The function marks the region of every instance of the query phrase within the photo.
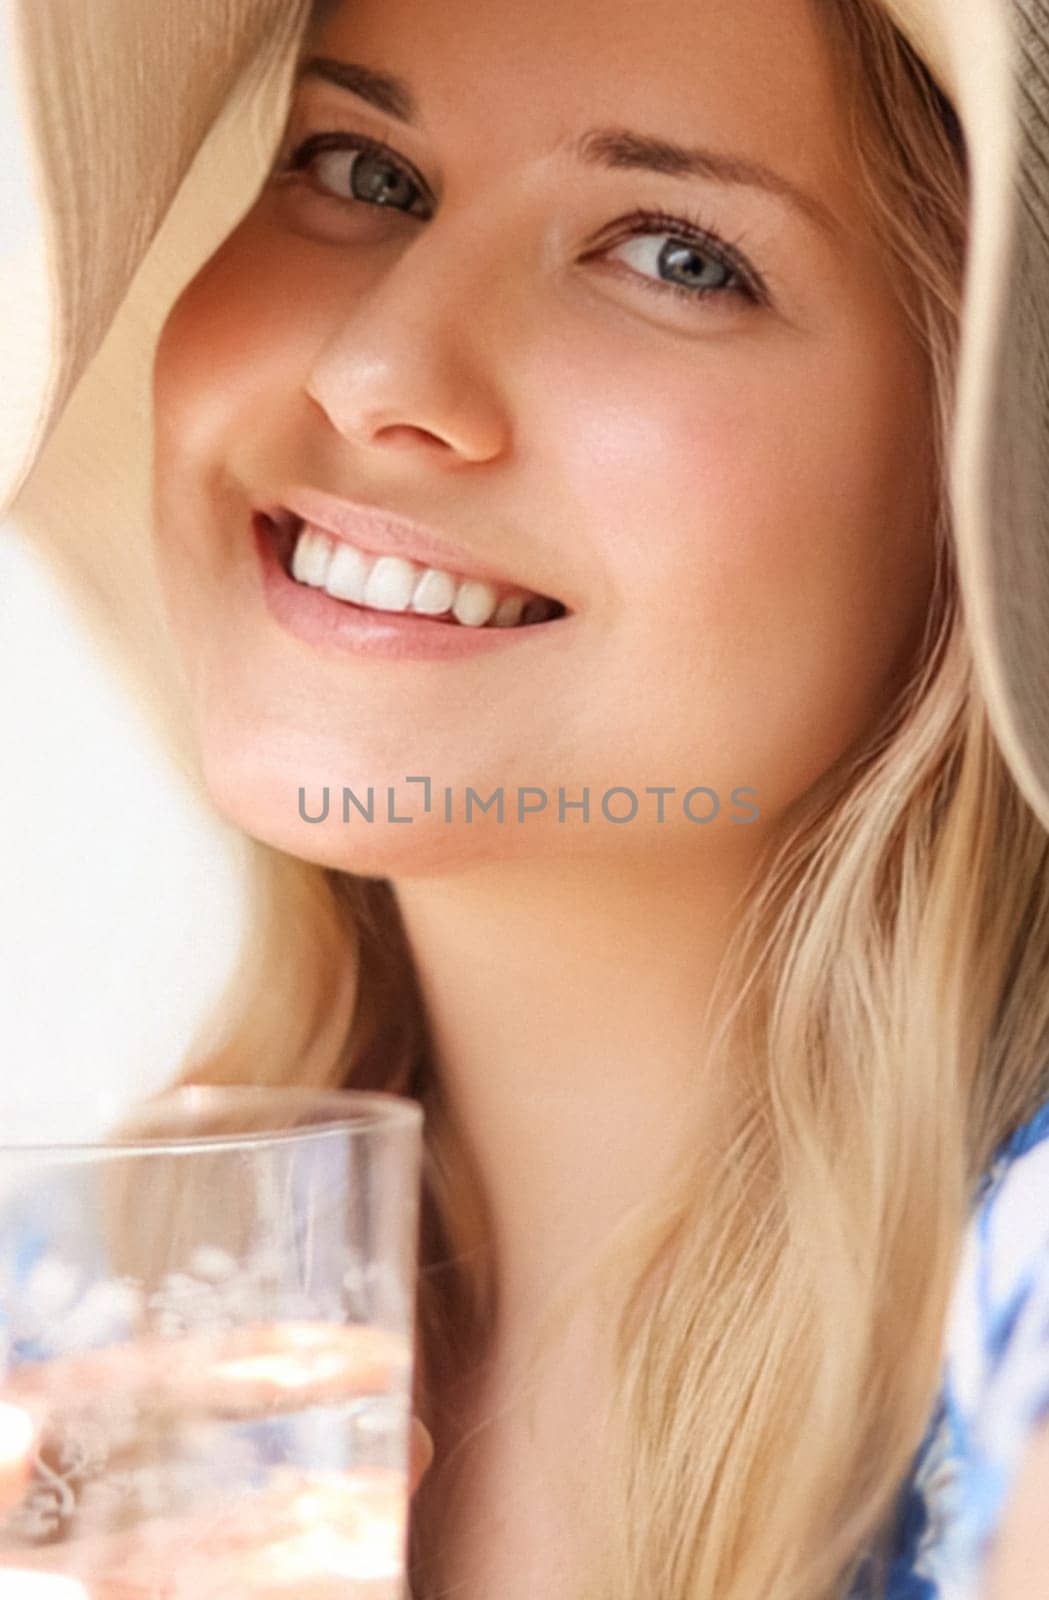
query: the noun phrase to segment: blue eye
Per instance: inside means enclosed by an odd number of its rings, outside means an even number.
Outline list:
[[[733,245],[723,242],[697,220],[658,211],[638,209],[622,221],[632,225],[625,239],[613,248],[637,247],[630,271],[641,287],[660,292],[670,292],[694,301],[717,295],[739,297],[753,304],[767,303],[767,294],[761,280]],[[647,268],[659,274],[677,274],[676,282],[670,277],[651,277],[638,268]]]
[[[281,170],[285,172],[309,171],[322,190],[335,198],[403,210],[409,214],[428,217],[431,212],[424,185],[414,177],[411,169],[382,142],[366,136],[339,132],[315,135],[305,140],[292,151]]]
[[[696,218],[639,208],[613,226],[629,228],[625,240],[599,253],[609,255],[612,248],[640,246],[640,267],[651,266],[656,277],[628,264],[627,273],[639,287],[696,302],[715,296],[728,296],[753,305],[770,303],[765,285],[733,243],[722,241]],[[362,134],[333,131],[310,136],[293,149],[278,169],[283,174],[308,172],[320,193],[343,203],[352,202],[397,210],[426,220],[433,216],[432,196],[420,174],[381,141]],[[663,247],[655,249],[647,241],[667,240]]]

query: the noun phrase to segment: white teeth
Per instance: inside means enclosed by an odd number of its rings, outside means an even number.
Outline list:
[[[492,616],[497,603],[495,591],[487,582],[472,580],[464,580],[459,586],[453,606],[453,613],[460,623],[469,626],[481,626]]]
[[[458,579],[438,567],[423,567],[398,556],[374,556],[307,524],[301,527],[293,549],[290,570],[295,581],[325,590],[334,598],[382,610],[437,616],[451,614],[460,625],[479,627],[491,621],[495,626],[516,626],[520,621],[544,620],[550,604],[540,596],[524,593],[508,594],[499,599],[496,588],[482,580]]]
[[[332,554],[332,542],[321,533],[307,528],[302,531],[295,546],[292,564],[292,575],[300,582],[317,587],[324,587]]]
[[[364,603],[379,609],[402,611],[407,609],[415,582],[417,570],[411,562],[395,556],[381,556],[375,562],[368,577],[364,593]]]
[[[347,543],[340,541],[335,549],[324,586],[329,594],[336,598],[360,603],[363,599],[370,566],[370,561],[363,553]]]
[[[423,614],[436,615],[451,610],[456,590],[456,584],[450,575],[438,569],[430,567],[424,570],[418,581],[412,597],[412,610]]]

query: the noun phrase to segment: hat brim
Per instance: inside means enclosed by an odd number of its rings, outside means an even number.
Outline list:
[[[900,27],[926,60],[955,103],[966,139],[971,179],[971,211],[955,418],[949,468],[959,580],[976,673],[1000,749],[1026,801],[1049,829],[1049,9],[1044,0],[884,0]]]
[[[0,508],[36,548],[77,603],[99,647],[128,678],[161,740],[192,787],[201,784],[189,734],[183,677],[169,633],[153,565],[151,467],[151,368],[156,339],[176,296],[253,202],[280,133],[307,0],[108,0],[0,0],[0,38],[5,34],[23,144],[18,156],[23,184],[40,224],[17,250],[0,258],[0,304],[18,311],[0,319],[0,391],[4,395],[0,448]]]
[[[0,303],[20,307],[0,345],[4,412],[0,459],[0,504],[36,539],[105,621],[105,632],[152,698],[180,693],[175,663],[157,656],[157,637],[164,632],[143,525],[150,515],[148,355],[175,295],[251,202],[278,137],[290,71],[309,0],[170,0],[157,8],[135,0],[92,0],[83,27],[71,26],[70,0],[0,0],[27,136],[25,158],[44,222],[41,260],[9,256],[0,263]],[[1022,793],[1049,829],[1049,3],[1040,0],[882,0],[954,102],[968,145],[972,194],[955,422],[948,460],[959,578],[977,674],[999,743]],[[86,519],[111,537],[99,541],[84,530]]]

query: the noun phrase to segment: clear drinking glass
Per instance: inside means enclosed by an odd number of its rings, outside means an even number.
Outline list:
[[[223,1600],[259,1596],[304,1600],[402,1600],[405,1584],[422,1108],[392,1094],[289,1089],[188,1087],[157,1096],[121,1114],[118,1126],[42,1139],[23,1127],[0,1126],[0,1600]],[[9,1442],[21,1430],[33,1443],[17,1461]]]

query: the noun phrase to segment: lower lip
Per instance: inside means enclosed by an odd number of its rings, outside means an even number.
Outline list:
[[[285,572],[278,550],[276,529],[268,517],[255,512],[251,525],[262,571],[264,597],[269,612],[284,628],[309,643],[338,651],[395,659],[457,659],[547,636],[554,624],[567,622],[568,614],[546,621],[513,627],[473,626],[430,619],[414,614],[381,611],[334,599],[321,589],[298,583]]]

